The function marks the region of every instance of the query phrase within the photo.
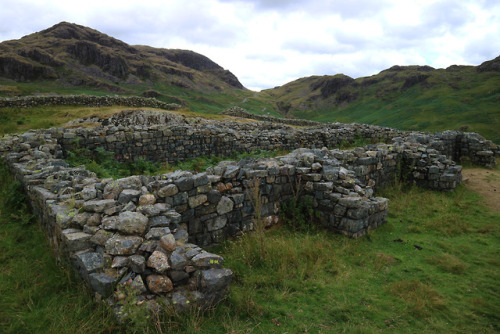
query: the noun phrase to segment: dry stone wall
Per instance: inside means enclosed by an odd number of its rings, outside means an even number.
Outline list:
[[[363,138],[376,143],[394,141],[412,143],[430,149],[455,161],[467,159],[476,164],[487,166],[495,165],[495,156],[500,154],[498,146],[475,133],[465,133],[458,131],[445,131],[432,134],[426,133],[401,131],[389,128],[359,124],[329,124],[301,127],[296,127],[268,122],[244,123],[230,120],[224,121],[210,121],[193,118],[189,119],[182,119],[171,116],[152,117],[150,112],[135,112],[129,111],[108,120],[92,120],[102,122],[102,126],[91,129],[80,128],[70,129],[58,129],[50,132],[62,146],[64,151],[70,151],[78,147],[84,147],[93,150],[99,147],[114,153],[118,159],[130,160],[141,158],[152,161],[173,163],[201,156],[228,156],[235,152],[248,152],[254,150],[293,150],[299,148],[337,148],[343,143],[351,143],[356,139]],[[136,123],[130,123],[132,118],[136,119]]]
[[[44,226],[59,258],[72,264],[86,283],[113,306],[118,315],[122,304],[124,286],[131,286],[138,291],[138,301],[156,309],[159,304],[171,305],[179,310],[186,309],[191,305],[210,305],[226,296],[232,277],[231,269],[223,268],[223,258],[201,249],[253,230],[255,214],[252,194],[258,186],[262,201],[261,215],[269,225],[276,223],[282,202],[292,199],[304,200],[308,197],[321,225],[333,231],[357,238],[386,221],[388,199],[373,196],[373,189],[400,180],[436,190],[450,191],[461,182],[461,168],[450,159],[464,157],[483,165],[493,165],[498,147],[478,135],[453,131],[433,134],[409,133],[385,128],[354,124],[342,126],[332,125],[297,128],[271,123],[243,123],[228,121],[207,121],[128,111],[105,121],[95,129],[48,129],[7,136],[0,140],[0,149],[12,171],[25,187],[34,211]],[[69,167],[63,159],[67,151],[78,146],[92,150],[100,147],[114,152],[118,159],[144,158],[155,161],[177,161],[209,154],[227,155],[237,151],[296,149],[289,154],[271,159],[246,159],[238,162],[226,161],[201,173],[182,171],[156,176],[133,176],[118,180],[100,179],[86,169]],[[372,144],[349,150],[333,149],[344,141],[351,141],[358,137],[385,140],[388,144]]]
[[[147,98],[135,96],[100,96],[78,95],[49,95],[45,96],[35,96],[4,98],[0,98],[0,108],[10,107],[27,108],[38,106],[59,105],[82,105],[92,107],[98,107],[118,105],[132,107],[145,107],[158,108],[168,110],[175,110],[181,108],[180,104],[162,102],[153,98]]]
[[[61,148],[49,134],[39,131],[4,139],[0,147],[9,149],[5,159],[18,180],[22,182],[28,194],[33,210],[43,225],[59,260],[63,263],[71,263],[89,287],[113,306],[116,314],[120,316],[127,285],[131,287],[138,293],[137,301],[155,309],[162,305],[171,306],[179,311],[187,309],[192,305],[207,307],[226,297],[232,277],[231,269],[223,268],[223,258],[202,249],[198,246],[189,242],[186,224],[182,222],[182,216],[171,207],[164,199],[151,194],[153,178],[142,176],[133,176],[119,180],[99,179],[92,173],[82,168],[70,168],[61,158]]]

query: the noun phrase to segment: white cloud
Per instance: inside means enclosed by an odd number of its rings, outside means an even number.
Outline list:
[[[61,21],[73,22],[91,27],[130,44],[143,44],[156,47],[189,49],[201,53],[235,74],[245,86],[254,89],[274,87],[304,76],[343,73],[355,78],[374,74],[395,64],[404,65],[417,64],[443,68],[453,64],[477,64],[500,55],[500,2],[493,0],[408,0],[404,1],[390,0],[379,1],[373,0],[201,0],[151,0],[140,3],[130,0],[91,0],[83,1],[51,0],[0,0],[0,40],[17,39],[24,35],[45,29]]]

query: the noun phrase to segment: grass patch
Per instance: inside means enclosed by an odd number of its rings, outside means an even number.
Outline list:
[[[101,108],[78,106],[41,106],[30,108],[0,108],[0,136],[4,134],[24,132],[30,129],[38,129],[62,126],[69,121],[74,119],[95,116],[106,118],[125,109],[131,109],[123,106],[99,107]],[[142,109],[157,110],[149,108],[140,108]]]
[[[428,317],[432,311],[444,309],[446,304],[443,298],[431,287],[419,281],[401,281],[399,282],[394,282],[391,286],[390,293],[404,300],[407,308],[410,313],[418,317]]]
[[[214,155],[198,157],[174,164],[164,163],[155,163],[139,158],[134,161],[122,161],[112,152],[107,151],[101,148],[91,151],[85,148],[79,148],[77,144],[73,151],[68,151],[66,161],[72,166],[84,165],[89,170],[96,173],[99,178],[106,178],[110,177],[116,179],[138,174],[147,175],[155,175],[167,173],[177,170],[188,170],[196,172],[203,172],[225,160],[238,161],[248,158],[269,158],[288,153],[284,151],[272,151],[258,150],[250,152],[237,152],[230,156],[219,157]]]
[[[84,165],[89,170],[97,174],[98,177],[103,178],[111,177],[115,179],[140,174],[154,175],[160,172],[161,168],[160,164],[150,162],[140,158],[133,161],[120,161],[113,152],[107,151],[101,148],[98,148],[93,152],[85,148],[75,148],[74,152],[68,150],[66,160],[70,166],[75,166]]]
[[[446,272],[456,274],[463,274],[468,267],[466,263],[461,260],[456,256],[451,254],[443,253],[444,254],[429,257],[425,260],[431,264]]]

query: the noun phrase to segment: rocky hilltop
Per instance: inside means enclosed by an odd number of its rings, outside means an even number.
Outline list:
[[[28,35],[18,40],[7,41],[0,43],[0,77],[20,82],[26,82],[38,80],[49,80],[56,81],[63,86],[82,86],[93,87],[113,92],[127,92],[119,85],[124,84],[140,85],[158,82],[197,91],[220,91],[226,89],[245,89],[234,75],[203,55],[188,50],[161,49],[145,46],[132,46],[91,28],[65,22],[61,22],[45,30]]]

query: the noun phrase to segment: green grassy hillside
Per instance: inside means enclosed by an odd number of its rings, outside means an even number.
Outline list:
[[[500,72],[493,70],[480,70],[481,66],[453,66],[446,69],[434,69],[424,66],[413,66],[405,67],[395,66],[376,75],[355,80],[344,75],[303,78],[278,88],[261,92],[262,99],[274,100],[277,110],[296,117],[328,122],[354,122],[372,124],[407,130],[436,131],[466,127],[468,131],[477,132],[500,144]]]

